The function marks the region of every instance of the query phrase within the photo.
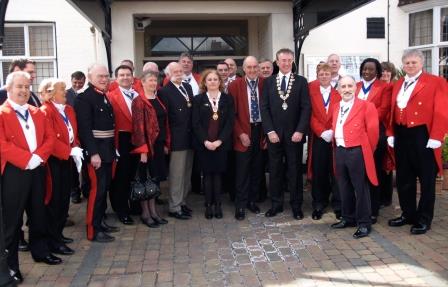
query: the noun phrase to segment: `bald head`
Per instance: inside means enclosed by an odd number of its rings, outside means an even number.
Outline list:
[[[149,71],[158,72],[159,70],[158,65],[156,63],[152,62],[148,62],[144,64],[142,71],[145,72]]]
[[[246,77],[250,80],[255,80],[258,76],[258,69],[259,71],[258,61],[256,57],[252,56],[248,56],[244,59],[243,64],[243,70],[245,73]]]
[[[342,98],[342,100],[346,102],[351,100],[354,98],[356,90],[356,80],[351,76],[347,75],[342,77],[341,77],[338,82],[338,88],[337,88]]]
[[[88,68],[88,79],[91,84],[97,88],[103,91],[107,91],[107,89],[109,82],[109,72],[107,68],[104,65],[95,63]]]
[[[177,62],[171,62],[167,67],[168,70],[170,75],[170,80],[174,83],[180,85],[182,81],[183,77],[183,70],[182,65]]]

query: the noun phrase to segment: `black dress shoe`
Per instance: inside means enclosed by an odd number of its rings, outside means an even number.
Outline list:
[[[75,251],[64,244],[65,245],[60,245],[60,246],[56,248],[52,248],[51,251],[53,253],[61,255],[71,255],[75,253]]]
[[[117,216],[120,221],[124,224],[126,225],[130,225],[134,224],[134,222],[132,218],[128,215],[119,215]]]
[[[396,218],[395,218],[388,221],[388,225],[392,227],[398,227],[403,226],[407,224],[411,224],[412,222],[403,216],[401,216]]]
[[[167,220],[162,218],[158,216],[156,217],[151,217],[153,221],[160,225],[163,225],[168,223],[168,221]]]
[[[235,215],[235,219],[240,220],[244,220],[245,218],[245,210],[242,208],[238,208],[237,210],[236,208]]]
[[[357,239],[365,237],[369,235],[371,231],[371,227],[361,226],[363,227],[359,227],[353,235],[353,237]]]
[[[341,211],[339,210],[335,210],[337,211],[334,211],[335,216],[337,220],[341,220],[342,216]]]
[[[141,222],[150,228],[158,228],[159,226],[159,224],[158,223],[154,221],[150,221],[149,218],[146,218],[140,217]]]
[[[213,217],[213,212],[212,205],[210,204],[206,204],[206,208],[205,210],[204,217],[207,219],[212,219]]]
[[[217,203],[215,204],[214,217],[218,219],[222,219],[223,218],[223,214],[221,206],[221,203]]]
[[[169,211],[168,216],[171,217],[182,220],[187,220],[191,218],[191,217],[184,214],[183,212],[179,211],[177,212],[170,212]]]
[[[110,233],[119,232],[120,229],[118,227],[112,226],[108,224],[104,221],[103,221],[101,225],[102,231],[105,232]]]
[[[377,223],[377,216],[371,216],[371,223],[372,225]]]
[[[62,259],[50,253],[51,254],[49,254],[43,258],[35,258],[34,260],[37,262],[42,262],[48,265],[57,265],[62,263]]]
[[[24,239],[20,239],[19,242],[18,250],[22,252],[26,252],[30,250],[29,247],[29,246],[28,242]]]
[[[66,237],[62,235],[61,239],[63,243],[67,244],[72,243],[73,243],[74,240],[71,238]]]
[[[273,217],[277,215],[279,213],[283,212],[283,208],[272,208],[268,210],[265,214],[266,217]]]
[[[300,210],[293,210],[293,218],[297,220],[302,220],[304,217],[302,210],[298,209]]]
[[[251,211],[251,212],[256,214],[260,213],[260,208],[254,203],[256,202],[249,202],[246,207],[247,207],[247,209]]]
[[[75,225],[74,221],[70,219],[67,219],[64,225],[64,227],[70,227]]]
[[[410,230],[411,234],[417,235],[421,234],[425,234],[429,229],[430,231],[431,226],[427,224],[421,223],[417,223],[412,226]]]
[[[342,220],[338,222],[331,225],[332,228],[339,229],[350,227],[354,227],[357,225],[354,223],[348,222],[344,220]]]
[[[193,210],[191,209],[186,205],[181,205],[181,208],[182,212],[192,214]]]
[[[319,209],[315,209],[312,214],[312,219],[315,220],[320,220],[322,218],[323,212],[323,211]]]
[[[21,270],[13,271],[15,270],[10,270],[10,275],[14,282],[17,283],[22,283],[23,281],[23,277],[20,271]],[[11,285],[7,285],[5,286],[9,286]],[[10,286],[14,286],[16,285],[12,285]]]
[[[98,232],[97,232],[93,239],[93,241],[99,242],[101,243],[105,243],[114,241],[116,239],[112,236],[111,236],[105,232],[101,231],[100,231]]]

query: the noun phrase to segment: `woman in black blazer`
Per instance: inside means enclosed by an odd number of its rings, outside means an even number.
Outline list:
[[[223,93],[223,83],[216,70],[207,70],[202,73],[200,85],[200,94],[194,97],[193,104],[192,125],[194,134],[193,145],[198,154],[200,163],[204,178],[204,184],[206,205],[205,218],[210,219],[214,216],[217,218],[222,218],[221,200],[222,178],[222,174],[226,171],[227,165],[227,151],[232,148],[231,136],[233,128],[235,111],[234,110],[233,98],[227,94]],[[212,208],[213,204],[215,208],[213,213]]]

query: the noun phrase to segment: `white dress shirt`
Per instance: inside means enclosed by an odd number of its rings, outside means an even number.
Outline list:
[[[74,139],[74,135],[73,128],[68,117],[67,116],[65,112],[65,105],[61,104],[56,104],[58,103],[53,102],[54,105],[63,118],[67,119],[67,122],[64,121],[68,131],[68,139],[70,144],[73,143]]]
[[[32,118],[31,114],[30,112],[26,123],[19,115],[16,115],[19,122],[21,126],[27,142],[30,152],[32,153],[36,150],[37,146],[36,133],[34,122]],[[21,106],[9,99],[8,100],[8,101],[14,110],[20,112],[24,116],[27,110],[29,112],[28,108],[28,104],[23,105]],[[28,128],[26,127],[28,124]]]
[[[402,109],[406,108],[407,105],[411,95],[416,85],[417,85],[418,79],[422,73],[422,70],[413,77],[409,77],[408,75],[405,76],[405,80],[402,85],[397,97],[397,104],[398,108]],[[406,83],[409,83],[407,88],[405,91],[405,87]]]
[[[341,76],[337,75],[336,77],[332,78],[330,83],[333,88],[336,88],[337,84],[339,80],[339,77]]]
[[[132,105],[133,99],[135,99],[139,94],[135,90],[131,88],[128,90],[125,89],[121,87],[119,87],[119,88],[127,106],[130,113],[132,116]],[[132,93],[133,95],[132,101],[127,95],[126,97],[125,93]]]
[[[320,90],[323,100],[324,106],[327,112],[328,112],[329,104],[330,104],[329,100],[332,86],[328,86],[327,88],[320,86]],[[326,106],[325,103],[328,103]]]
[[[283,81],[283,76],[286,76],[285,80],[286,82],[286,89],[288,88],[289,80],[290,80],[291,72],[286,73],[288,74],[283,74],[280,70],[278,73],[278,76],[280,80],[280,86],[281,88],[282,79]],[[287,92],[286,90],[285,92]]]
[[[235,75],[231,76],[228,77],[228,80],[229,84],[234,81],[235,81],[237,76],[236,77],[236,73]]]
[[[363,100],[367,100],[370,93],[370,88],[369,91],[366,93],[364,93],[363,88],[362,90],[362,86],[358,94],[358,98]],[[363,79],[362,80],[362,85],[367,88],[374,84],[375,78],[373,80],[369,81],[368,82]]]
[[[252,118],[251,101],[251,89],[249,84],[251,80],[247,78],[246,77],[247,85],[247,93],[248,105],[249,109],[250,123],[254,123],[255,122]],[[261,122],[261,116],[260,105],[259,96],[258,85],[257,85],[255,90],[257,95],[257,99],[259,110],[259,117],[256,122]],[[256,82],[257,84],[257,80],[253,80]]]
[[[193,75],[194,74],[187,75],[186,74],[183,81],[189,84],[190,84],[191,87],[193,92],[193,96],[197,96],[195,95],[199,94],[199,86],[196,80]]]
[[[340,108],[338,113],[338,117],[336,123],[335,133],[335,137],[336,145],[339,146],[345,147],[345,144],[343,132],[343,127],[348,116],[350,112],[354,102],[354,99],[351,100],[347,102],[341,101],[340,104]],[[342,111],[347,111],[344,113],[340,111]]]

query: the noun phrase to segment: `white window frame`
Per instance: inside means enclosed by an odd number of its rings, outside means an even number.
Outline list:
[[[57,61],[56,26],[54,22],[5,22],[5,27],[24,27],[24,33],[25,55],[3,56],[3,50],[0,50],[0,62],[10,62],[16,58],[23,57],[35,61],[36,63],[41,62],[53,62],[53,73],[56,78],[57,76]],[[30,50],[29,27],[34,27],[39,26],[52,27],[53,41],[53,46],[54,56],[30,56]],[[3,81],[4,77],[3,73],[3,69],[0,69],[0,82],[2,86],[4,85]]]

